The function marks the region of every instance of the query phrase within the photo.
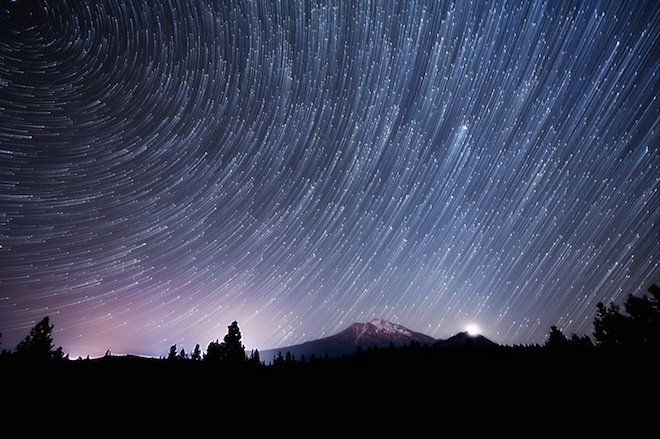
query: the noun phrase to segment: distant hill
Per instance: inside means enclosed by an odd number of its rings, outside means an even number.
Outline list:
[[[445,340],[439,340],[434,343],[432,347],[468,347],[472,346],[481,347],[495,347],[499,346],[498,344],[481,335],[471,335],[466,332],[461,332]]]
[[[279,353],[284,357],[288,353],[292,354],[295,360],[301,360],[304,356],[308,361],[313,355],[319,358],[335,358],[355,353],[359,347],[366,350],[371,347],[383,348],[391,346],[400,347],[409,344],[414,341],[421,345],[436,346],[497,346],[497,344],[482,336],[471,336],[466,333],[460,333],[446,340],[439,340],[419,332],[413,331],[401,325],[380,319],[376,319],[366,323],[354,323],[344,330],[332,336],[282,348],[260,351],[261,360],[270,364]]]

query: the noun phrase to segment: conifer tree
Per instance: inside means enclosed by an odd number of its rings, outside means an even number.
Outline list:
[[[242,336],[237,322],[235,320],[228,328],[228,332],[225,336],[221,345],[222,357],[226,362],[234,364],[245,362],[246,358],[245,349],[241,341]]]
[[[211,341],[207,347],[207,349],[203,359],[206,362],[212,363],[217,362],[222,360],[222,347],[220,342],[216,339],[215,341]]]
[[[249,360],[250,363],[256,365],[260,365],[261,363],[260,354],[257,348],[251,351],[251,352]]]
[[[50,324],[49,317],[46,316],[34,326],[24,340],[17,345],[16,352],[18,357],[34,361],[41,361],[53,359],[60,359],[64,357],[63,352],[61,347],[54,349],[52,334],[54,326]]]
[[[177,348],[176,344],[175,344],[171,346],[169,352],[167,359],[171,361],[175,360],[177,357]]]
[[[190,358],[194,361],[198,361],[202,358],[200,346],[199,344],[196,344],[194,349],[192,353]]]
[[[547,347],[558,349],[565,348],[568,344],[568,340],[561,330],[559,330],[555,325],[551,326],[551,330],[545,345]]]
[[[611,303],[607,306],[600,301],[597,305],[597,314],[594,320],[594,335],[599,347],[657,347],[660,343],[659,335],[660,331],[660,288],[654,284],[648,290],[650,297],[646,294],[640,297],[629,294],[624,304],[625,314],[621,312],[617,304]]]

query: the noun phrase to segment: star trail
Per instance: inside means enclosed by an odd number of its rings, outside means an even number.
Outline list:
[[[597,302],[621,304],[628,294],[643,294],[652,283],[660,282],[660,158],[657,135],[660,10],[657,1],[247,1],[160,0],[146,1],[1,0],[0,21],[0,347],[11,350],[43,316],[50,316],[55,343],[73,358],[106,352],[161,356],[174,344],[188,351],[223,337],[232,321],[237,320],[247,349],[271,349],[329,336],[353,323],[382,318],[439,339],[477,325],[485,336],[503,345],[542,343],[554,324],[567,334],[590,335]]]

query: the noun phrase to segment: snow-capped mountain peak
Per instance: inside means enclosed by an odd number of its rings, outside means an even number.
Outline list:
[[[376,331],[381,333],[393,335],[400,335],[408,337],[412,335],[412,333],[409,329],[402,326],[385,320],[379,319],[375,319],[368,322],[368,324],[375,327]]]
[[[400,347],[415,342],[423,346],[435,344],[438,340],[419,332],[413,331],[401,325],[381,319],[374,319],[365,323],[353,323],[342,331],[331,336],[280,349],[267,350],[263,352],[265,358],[272,358],[279,353],[283,354],[289,352],[299,359],[304,356],[309,359],[311,355],[319,356],[338,357],[343,355],[355,353],[358,346],[363,349],[376,348],[386,348],[391,346]]]

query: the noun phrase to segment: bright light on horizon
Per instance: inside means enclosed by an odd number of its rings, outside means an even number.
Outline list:
[[[476,336],[480,334],[480,329],[477,324],[471,323],[466,326],[466,330],[469,336]]]

